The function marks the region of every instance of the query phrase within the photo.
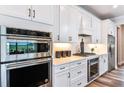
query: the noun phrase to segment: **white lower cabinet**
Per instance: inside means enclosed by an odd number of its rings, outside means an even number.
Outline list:
[[[86,60],[79,60],[81,61],[72,62],[67,64],[56,66],[53,68],[53,86],[56,87],[82,87],[86,85],[87,83],[87,64]],[[61,67],[61,71],[60,69]]]
[[[105,55],[101,55],[99,61],[100,62],[99,65],[99,74],[101,75],[108,71],[108,55],[106,53]]]
[[[80,76],[80,77],[76,79],[71,81],[71,87],[82,87],[86,85],[87,83],[87,76],[85,75],[84,75]]]
[[[68,71],[64,71],[60,73],[55,74],[54,80],[55,78],[54,87],[69,87],[69,71],[67,70]]]

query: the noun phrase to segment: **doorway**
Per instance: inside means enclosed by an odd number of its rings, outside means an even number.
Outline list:
[[[124,53],[124,25],[120,25],[117,29],[117,65],[118,67],[122,65],[124,65],[124,55],[123,57]]]

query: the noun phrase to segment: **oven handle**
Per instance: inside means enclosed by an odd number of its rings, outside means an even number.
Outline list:
[[[95,64],[98,64],[98,61],[94,62],[89,64],[91,65],[91,66]]]
[[[23,37],[11,36],[7,36],[7,39],[11,39],[22,40],[31,40],[44,41],[52,41],[52,39],[50,38],[42,38],[30,37]]]
[[[1,34],[1,36],[6,36],[8,38],[13,38],[11,39],[17,38],[15,39],[20,38],[25,39],[25,38],[37,40],[52,40],[52,38],[51,37],[47,37],[37,36],[33,36],[23,35],[13,34],[15,35],[11,34]]]
[[[15,69],[23,67],[35,65],[47,63],[51,63],[51,59],[48,58],[48,59],[41,60],[37,61],[33,60],[35,61],[24,61],[15,63],[11,63],[7,64],[6,65],[7,70],[11,69]]]

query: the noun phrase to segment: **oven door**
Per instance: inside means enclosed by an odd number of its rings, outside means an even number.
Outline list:
[[[99,66],[98,61],[92,62],[89,61],[88,67],[89,65],[88,70],[89,70],[88,73],[88,82],[92,80],[98,76],[99,74]]]
[[[47,87],[51,86],[51,61],[49,60],[50,61],[38,62],[30,62],[32,63],[28,62],[27,63],[25,62],[19,63],[3,64],[1,66],[1,70],[2,68],[1,75],[1,86],[4,87],[36,87],[41,86],[45,87],[43,86]]]

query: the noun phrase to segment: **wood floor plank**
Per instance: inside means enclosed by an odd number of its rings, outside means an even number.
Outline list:
[[[87,86],[90,87],[110,87],[108,86],[103,84],[95,81],[89,85]]]
[[[88,87],[124,87],[124,66],[120,66],[122,67],[119,67],[119,69],[111,71],[112,72],[109,72],[102,76],[97,79],[87,86]]]

